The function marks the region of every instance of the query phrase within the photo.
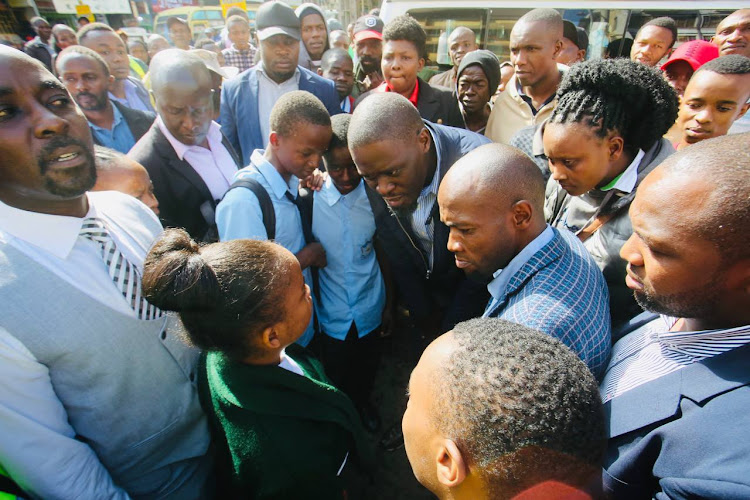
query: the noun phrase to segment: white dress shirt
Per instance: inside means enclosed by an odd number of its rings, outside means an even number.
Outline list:
[[[257,75],[259,84],[258,97],[258,115],[260,123],[260,128],[262,137],[265,145],[268,140],[270,132],[270,116],[272,108],[280,97],[285,94],[299,89],[300,72],[297,67],[293,76],[287,80],[279,84],[272,80],[269,76],[265,74],[262,63],[257,65]]]
[[[207,134],[208,148],[197,145],[186,145],[177,140],[169,131],[162,121],[160,116],[155,120],[160,129],[172,146],[179,159],[188,162],[205,183],[215,200],[221,200],[225,193],[230,187],[237,169],[235,161],[222,142],[223,138],[220,126],[212,120]]]

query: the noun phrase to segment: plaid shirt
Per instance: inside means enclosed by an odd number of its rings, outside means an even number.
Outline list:
[[[250,43],[248,50],[240,50],[236,48],[234,44],[230,48],[224,49],[222,53],[225,59],[226,66],[237,67],[241,73],[253,66],[256,52],[256,48]]]

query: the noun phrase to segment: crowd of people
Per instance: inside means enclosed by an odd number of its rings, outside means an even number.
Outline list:
[[[480,48],[473,30],[459,26],[447,37],[452,68],[426,78],[426,31],[408,14],[384,23],[374,12],[361,17],[345,31],[329,24],[319,6],[262,3],[252,24],[242,9],[230,9],[222,34],[196,39],[180,17],[167,20],[169,35],[131,41],[104,23],[86,23],[77,30],[32,18],[37,37],[23,49],[0,48],[0,498],[357,498],[363,484],[377,484],[376,455],[404,447],[416,479],[439,499],[562,498],[750,498],[750,314],[750,126],[750,9],[740,9],[719,22],[714,38],[676,45],[678,28],[670,18],[655,18],[638,29],[627,57],[587,59],[588,35],[551,9],[531,9],[510,31],[510,62]],[[383,422],[371,395],[385,337],[405,333],[412,370],[402,422]],[[367,434],[383,436],[374,451]]]

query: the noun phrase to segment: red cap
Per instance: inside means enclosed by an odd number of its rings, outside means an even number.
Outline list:
[[[665,70],[668,66],[676,61],[684,61],[690,64],[694,71],[704,64],[718,57],[719,53],[718,47],[712,43],[702,40],[693,40],[682,44],[676,49],[665,63],[661,66],[661,70]]]

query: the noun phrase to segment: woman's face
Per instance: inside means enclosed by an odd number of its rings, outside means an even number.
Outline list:
[[[416,83],[418,73],[423,69],[425,61],[421,58],[415,46],[411,42],[404,40],[393,40],[385,43],[383,47],[381,66],[383,73],[385,79],[393,90],[398,93],[404,95],[408,98],[408,94],[412,92]]]
[[[615,134],[611,133],[603,138],[598,137],[594,129],[585,123],[546,123],[543,139],[544,152],[548,159],[551,175],[571,196],[579,196],[595,188],[604,186],[621,172],[612,172],[614,159],[619,158],[621,151],[621,139]]]
[[[281,258],[285,260],[286,272],[290,279],[289,283],[281,293],[280,301],[284,311],[283,320],[274,326],[277,334],[283,346],[290,345],[302,336],[309,324],[312,313],[312,301],[309,287],[305,283],[298,260],[288,251],[280,249],[285,254]]]

